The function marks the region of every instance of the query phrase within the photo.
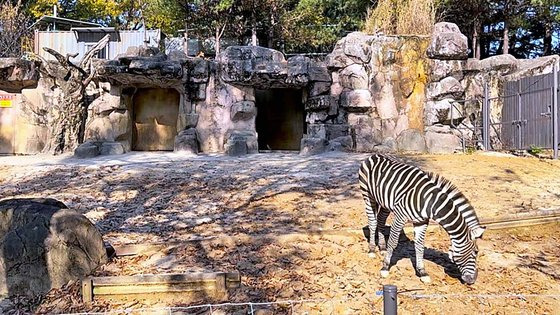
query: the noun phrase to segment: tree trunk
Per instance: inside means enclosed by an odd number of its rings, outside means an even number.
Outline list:
[[[216,58],[219,55],[220,51],[220,27],[218,26],[216,26],[215,41],[215,52]]]
[[[473,31],[472,42],[473,58],[478,59],[480,59],[481,55],[480,31],[481,28],[480,21],[477,17],[474,22]]]
[[[252,28],[251,45],[253,46],[257,46],[257,36],[256,25],[254,24],[253,23]]]
[[[546,22],[545,25],[545,32],[543,40],[543,55],[551,55],[552,53],[552,26],[550,22]]]
[[[183,35],[184,35],[183,49],[184,53],[188,56],[188,23],[186,19],[184,23],[185,30]]]
[[[502,50],[503,54],[508,54],[509,52],[509,30],[508,28],[509,26],[507,22],[508,21],[504,21],[503,39],[503,43]]]
[[[109,41],[110,35],[106,35],[85,54],[79,65],[75,65],[70,61],[70,57],[74,57],[78,54],[63,56],[57,52],[49,48],[44,47],[43,49],[55,57],[58,61],[57,67],[62,69],[51,70],[51,65],[43,58],[39,56],[43,62],[42,71],[54,79],[56,86],[57,84],[61,91],[60,99],[50,107],[47,116],[48,126],[47,141],[43,149],[43,153],[59,154],[72,151],[80,144],[83,143],[84,138],[85,124],[87,117],[86,88],[93,78],[95,74],[95,70],[90,60],[102,49],[106,46]]]

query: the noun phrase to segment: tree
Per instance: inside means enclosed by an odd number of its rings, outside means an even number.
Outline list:
[[[120,3],[114,0],[82,0],[78,1],[72,0],[38,0],[29,6],[29,11],[34,17],[38,18],[44,15],[53,15],[53,6],[57,5],[57,14],[62,17],[80,20],[84,20],[99,23],[103,25],[116,25],[118,22],[117,18],[122,12],[120,5]]]
[[[29,27],[30,23],[30,18],[25,13],[22,8],[22,5],[20,1],[14,4],[8,1],[2,1],[0,4],[0,58],[5,57],[20,57],[24,51],[23,42],[30,35],[30,31]]]
[[[381,32],[388,34],[403,34],[426,35],[431,33],[436,20],[436,13],[439,2],[435,0],[378,0],[373,9],[369,11],[365,24],[365,31],[370,33]]]
[[[87,52],[79,65],[73,64],[70,60],[71,56],[76,58],[77,54],[64,56],[52,49],[45,47],[43,49],[55,57],[58,63],[49,63],[43,57],[36,55],[42,62],[41,72],[46,75],[52,78],[57,86],[61,89],[62,93],[61,97],[49,108],[49,112],[47,116],[49,120],[47,142],[43,150],[44,153],[59,154],[72,151],[84,140],[85,123],[87,115],[86,88],[94,77],[96,71],[92,63],[92,58],[102,49],[106,46],[111,36],[107,35],[102,39]]]

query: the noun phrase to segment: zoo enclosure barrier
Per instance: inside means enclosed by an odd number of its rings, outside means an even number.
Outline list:
[[[506,81],[500,95],[491,97],[488,81],[484,86],[484,98],[482,118],[483,124],[483,145],[486,150],[519,150],[552,149],[554,159],[558,158],[560,138],[559,133],[560,108],[558,102],[559,84],[559,66],[555,60],[552,73],[532,76],[510,81]]]
[[[232,313],[253,315],[260,314],[313,314],[317,313],[326,314],[337,314],[346,313],[350,310],[356,313],[364,313],[386,315],[395,315],[400,312],[418,314],[493,314],[499,311],[504,313],[519,314],[556,314],[560,308],[560,294],[517,294],[513,293],[493,294],[419,294],[414,292],[424,289],[415,289],[398,291],[395,285],[384,285],[383,290],[375,291],[370,296],[324,299],[285,300],[266,302],[230,302],[179,307],[167,307],[136,309],[116,310],[94,313],[71,313],[75,314],[164,314],[175,315],[198,314],[219,315]]]

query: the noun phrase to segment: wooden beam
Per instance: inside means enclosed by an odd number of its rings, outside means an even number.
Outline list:
[[[82,280],[82,294],[84,302],[93,301],[94,298],[109,298],[121,296],[158,294],[187,293],[203,293],[208,296],[212,296],[219,299],[226,297],[228,289],[236,288],[240,286],[240,274],[237,272],[215,272],[211,273],[197,273],[163,274],[124,276],[94,277]]]

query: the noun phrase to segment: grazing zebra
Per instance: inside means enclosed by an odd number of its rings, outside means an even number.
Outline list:
[[[381,277],[387,277],[389,273],[389,266],[392,254],[398,243],[399,235],[407,221],[413,221],[415,237],[416,271],[423,282],[429,282],[430,279],[424,268],[423,258],[425,233],[430,219],[434,220],[444,227],[451,239],[451,246],[449,254],[450,259],[458,265],[463,281],[468,284],[473,284],[477,277],[476,257],[478,252],[476,244],[476,239],[480,238],[485,230],[480,224],[473,208],[465,196],[447,180],[436,174],[425,172],[414,166],[402,163],[390,157],[377,154],[362,162],[359,172],[359,182],[364,199],[370,234],[369,250],[371,255],[375,255],[376,234],[378,238],[379,249],[386,252],[381,271]],[[386,245],[382,229],[390,212],[394,212],[394,220],[391,227],[389,238]]]

